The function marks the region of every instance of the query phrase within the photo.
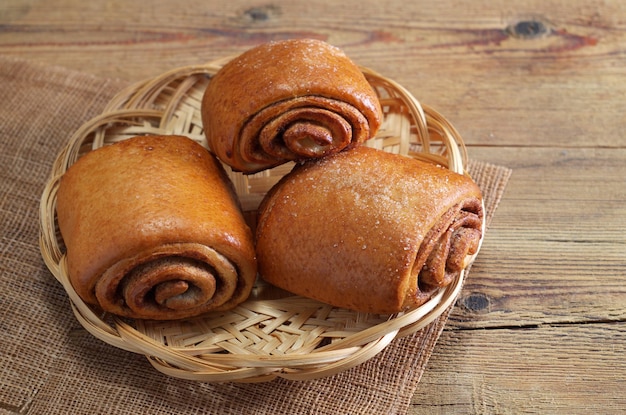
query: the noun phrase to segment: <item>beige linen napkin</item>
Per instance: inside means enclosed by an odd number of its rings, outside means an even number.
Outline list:
[[[100,111],[112,96],[127,84],[117,80],[103,79],[57,67],[47,66],[0,56],[0,216],[0,351],[0,413],[5,414],[183,414],[402,414],[407,412],[411,399],[437,340],[446,323],[450,309],[429,326],[413,335],[393,341],[386,349],[364,364],[337,375],[313,381],[297,382],[282,380],[258,384],[209,384],[170,378],[156,371],[143,356],[117,349],[93,337],[75,320],[65,293],[41,260],[38,243],[38,215],[39,199],[54,159],[73,131]],[[488,222],[492,216],[503,193],[511,171],[504,167],[472,161],[467,168],[484,192]]]

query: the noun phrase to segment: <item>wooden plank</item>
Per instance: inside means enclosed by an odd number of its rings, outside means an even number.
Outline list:
[[[621,323],[543,326],[538,328],[471,330],[444,330],[414,396],[409,415],[430,414],[541,414],[556,413],[579,414],[599,413],[604,414],[621,414],[626,406],[625,388],[626,376],[626,321]]]
[[[597,321],[626,321],[626,207],[626,149],[564,149],[502,148],[484,147],[468,149],[472,157],[512,167],[513,173],[508,187],[486,236],[484,243],[449,322],[450,326],[467,328]]]
[[[337,3],[313,2],[307,13],[302,13],[302,4],[288,2],[253,6],[249,1],[235,0],[210,7],[204,1],[158,2],[152,7],[137,3],[50,0],[44,4],[22,1],[0,7],[0,53],[36,59],[104,76],[135,80],[151,77],[173,68],[208,61],[238,53],[262,42],[290,37],[317,37],[340,46],[359,63],[373,68],[403,84],[423,102],[438,108],[463,132],[467,142],[496,145],[623,146],[624,107],[614,105],[626,94],[624,45],[626,40],[623,20],[624,4],[618,0],[585,2],[584,6],[562,0],[506,3],[483,2],[475,7],[460,7],[452,0],[411,3],[396,1],[384,3],[353,0]],[[523,36],[512,31],[519,22],[544,26],[535,36]]]

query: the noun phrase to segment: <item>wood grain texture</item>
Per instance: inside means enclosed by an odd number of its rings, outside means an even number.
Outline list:
[[[562,0],[520,2],[474,2],[468,6],[453,0],[405,2],[398,0],[382,2],[351,0],[339,2],[316,0],[303,3],[279,1],[263,3],[240,0],[217,2],[187,0],[174,2],[156,1],[147,2],[51,0],[46,2],[8,0],[3,3],[0,18],[0,53],[28,57],[104,76],[133,80],[154,76],[174,67],[212,60],[238,53],[264,41],[297,37],[316,37],[340,46],[359,63],[379,71],[405,85],[421,100],[435,106],[452,119],[467,138],[468,144],[512,145],[617,146],[616,137],[624,145],[624,138],[619,127],[623,122],[623,109],[613,104],[626,92],[623,73],[626,4],[615,1],[570,2]],[[521,22],[540,22],[546,29],[534,37],[517,33],[514,29]],[[511,119],[534,121],[525,124],[523,129]]]
[[[137,80],[153,76],[175,67],[208,61],[239,53],[266,40],[313,36],[341,47],[356,61],[400,82],[421,101],[438,109],[458,128],[468,145],[470,157],[513,168],[513,174],[473,269],[416,393],[410,414],[622,413],[626,411],[624,354],[626,341],[626,60],[626,3],[620,0],[440,1],[309,0],[305,2],[232,0],[227,2],[191,0],[141,2],[57,0],[4,0],[0,5],[0,53],[56,64],[101,76]]]
[[[417,390],[409,414],[434,414],[469,413],[492,414],[546,413],[584,414],[596,412],[605,414],[622,413],[626,407],[626,395],[622,392],[626,378],[625,354],[626,318],[626,162],[626,149],[578,148],[541,148],[471,147],[472,157],[507,165],[514,170],[504,197],[489,229],[484,244]]]
[[[621,414],[626,406],[626,395],[622,394],[626,378],[626,322],[612,323],[572,325],[552,325],[536,328],[481,330],[446,330],[441,337],[415,395],[409,414],[544,414],[548,413],[581,414]]]
[[[449,322],[450,327],[467,328],[589,322],[626,321],[626,162],[626,149],[611,149],[523,148],[484,147],[470,149],[470,154],[477,159],[491,160],[512,167],[513,173],[505,194],[486,236],[482,250],[474,265],[459,302]]]

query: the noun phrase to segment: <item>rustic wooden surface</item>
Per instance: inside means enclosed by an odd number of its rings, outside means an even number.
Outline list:
[[[512,167],[513,175],[468,282],[433,355],[414,398],[409,414],[466,413],[621,413],[626,411],[626,90],[626,3],[621,0],[459,1],[308,0],[304,2],[235,0],[228,1],[194,0],[128,2],[120,0],[3,0],[0,4],[0,53],[60,65],[101,76],[139,80],[176,67],[233,55],[267,40],[300,37],[317,37],[343,48],[354,60],[402,83],[422,101],[444,113],[463,135],[472,158]]]

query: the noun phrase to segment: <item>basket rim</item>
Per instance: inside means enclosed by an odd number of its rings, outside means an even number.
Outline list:
[[[57,156],[42,195],[40,206],[40,250],[46,266],[68,294],[71,308],[78,322],[93,336],[119,349],[145,355],[153,366],[162,373],[181,378],[206,381],[228,381],[253,382],[270,380],[276,377],[298,380],[306,380],[338,373],[365,361],[381,351],[394,339],[413,334],[431,323],[454,303],[464,283],[465,270],[449,285],[440,289],[429,301],[410,311],[389,316],[387,321],[360,331],[358,336],[348,336],[305,355],[272,356],[240,355],[212,355],[209,359],[192,356],[184,349],[162,345],[149,337],[120,317],[99,315],[79,297],[69,280],[65,254],[60,246],[55,214],[56,206],[56,194],[61,176],[78,158],[84,139],[100,128],[130,117],[140,119],[159,119],[164,116],[161,110],[146,108],[132,108],[139,102],[160,92],[165,84],[173,80],[186,80],[195,77],[212,76],[230,57],[204,64],[175,68],[158,76],[137,82],[118,92],[109,102],[100,114],[87,121],[77,129]],[[467,153],[460,135],[444,116],[431,107],[422,104],[402,85],[364,66],[359,66],[369,82],[376,82],[395,91],[408,109],[424,142],[424,151],[410,156],[441,164],[442,160],[427,152],[429,145],[429,130],[433,125],[446,133],[447,168],[464,175]],[[93,138],[92,149],[104,144],[104,135]],[[466,261],[472,263],[481,247]],[[482,245],[485,231],[483,222]]]

